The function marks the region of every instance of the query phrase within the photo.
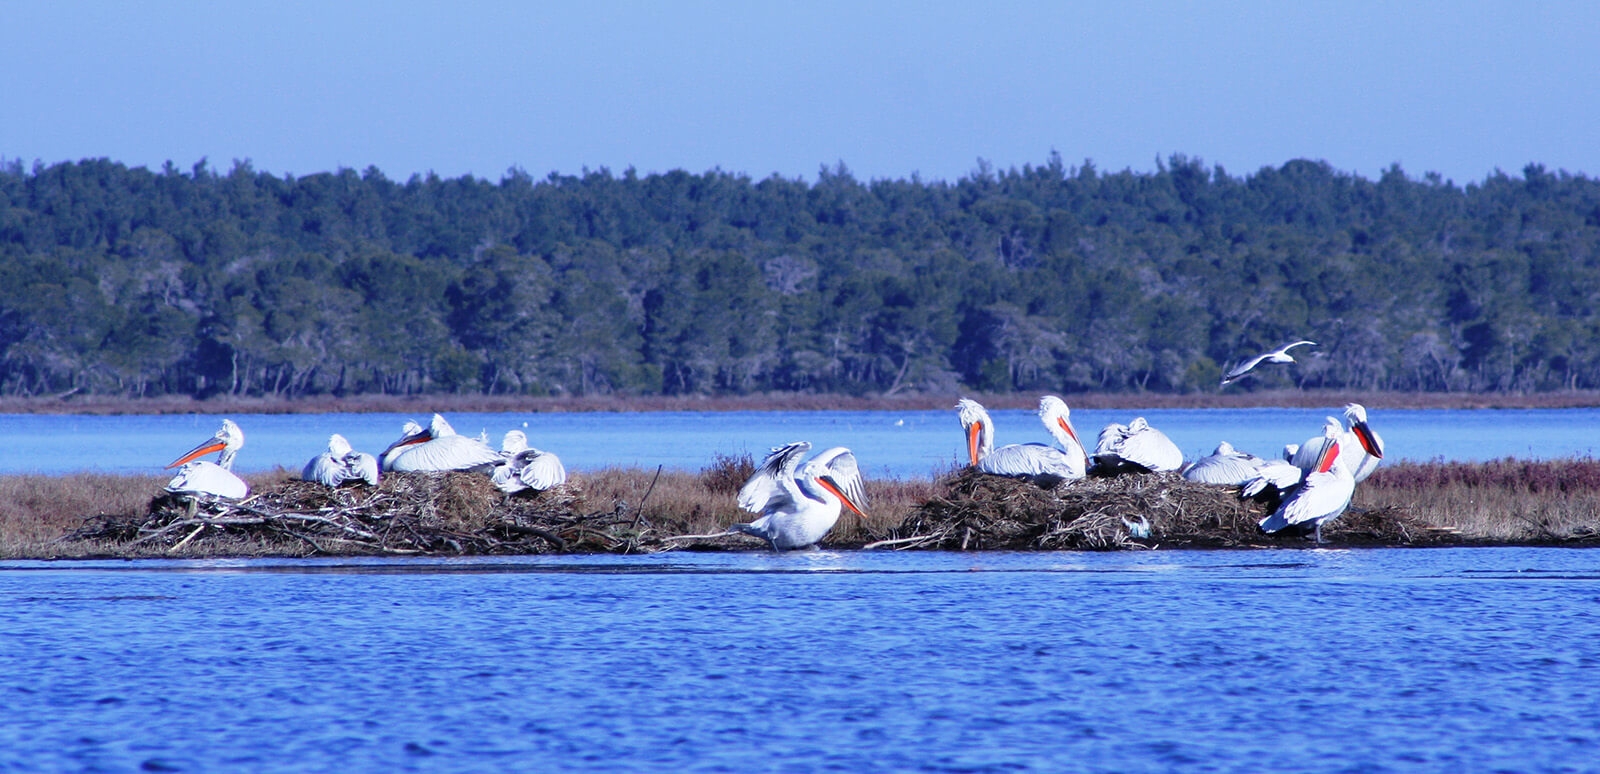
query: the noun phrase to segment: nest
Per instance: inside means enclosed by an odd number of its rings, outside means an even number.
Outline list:
[[[1304,533],[1262,534],[1258,523],[1272,511],[1268,504],[1239,499],[1238,488],[1192,483],[1173,473],[1092,477],[1046,490],[1027,482],[966,469],[945,480],[946,493],[930,499],[915,510],[884,539],[868,546],[902,549],[985,550],[1139,549],[1159,546],[1207,548],[1259,547],[1303,544]],[[1323,537],[1332,543],[1405,544],[1440,541],[1441,535],[1416,521],[1402,508],[1352,510],[1324,526]],[[1148,528],[1148,536],[1135,536]]]
[[[316,483],[288,479],[239,502],[164,493],[152,500],[146,514],[135,517],[98,516],[64,540],[105,541],[138,553],[159,554],[265,554],[330,555],[612,553],[648,552],[664,547],[643,518],[620,507],[608,512],[584,513],[582,491],[572,486],[506,496],[481,474],[453,473],[388,473],[377,487],[358,485],[332,489]]]

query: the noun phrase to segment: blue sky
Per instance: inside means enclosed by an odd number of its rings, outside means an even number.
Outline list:
[[[1100,169],[1150,171],[1158,158],[1181,152],[1239,175],[1296,158],[1317,159],[1370,178],[1397,162],[1414,178],[1432,170],[1463,185],[1499,169],[1516,175],[1528,162],[1595,176],[1600,163],[1600,3],[1395,2],[782,2],[423,3],[419,2],[115,3],[0,1],[0,157],[49,163],[97,156],[155,168],[170,159],[185,169],[204,156],[224,170],[239,158],[278,175],[375,166],[396,180],[427,172],[498,179],[513,166],[537,176],[605,167],[655,172],[680,168],[814,179],[819,167],[842,162],[859,178],[956,179],[974,170],[980,157],[1001,168],[1042,162],[1055,150],[1072,165],[1091,158]]]

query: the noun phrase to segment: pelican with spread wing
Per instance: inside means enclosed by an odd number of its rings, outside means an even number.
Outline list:
[[[819,542],[836,523],[844,507],[865,519],[866,495],[855,456],[845,447],[830,448],[802,464],[801,460],[811,447],[810,442],[800,441],[773,449],[755,474],[740,491],[738,499],[742,508],[762,515],[751,522],[732,525],[729,532],[739,532],[762,538],[775,550],[782,551],[809,547]]]
[[[245,441],[242,431],[231,419],[223,419],[221,428],[209,439],[201,443],[166,467],[167,469],[180,468],[165,488],[169,492],[188,495],[206,495],[228,499],[243,499],[249,495],[248,483],[231,471],[232,462]],[[197,459],[213,452],[221,452],[216,463]]]

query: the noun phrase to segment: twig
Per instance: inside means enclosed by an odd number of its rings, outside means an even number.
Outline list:
[[[657,471],[636,509],[636,514],[632,527],[638,529],[643,518],[643,510],[658,481],[663,469],[663,465],[658,465]]]
[[[180,550],[203,531],[207,525],[203,523],[198,526],[187,536],[168,550],[168,553],[174,553]]]

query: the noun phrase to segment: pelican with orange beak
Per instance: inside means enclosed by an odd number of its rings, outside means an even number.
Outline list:
[[[986,473],[1024,479],[1046,489],[1052,488],[1065,481],[1074,481],[1084,477],[1087,466],[1087,457],[1070,422],[1070,413],[1065,403],[1056,396],[1046,396],[1040,400],[1039,416],[1046,428],[1063,448],[1059,449],[1039,443],[1013,444],[995,448],[993,422],[982,405],[970,399],[961,398],[956,406],[967,444],[970,465]]]
[[[441,415],[435,413],[427,429],[409,420],[405,425],[402,436],[380,454],[384,471],[409,472],[475,471],[487,472],[504,461],[503,457],[481,440],[457,434]]]
[[[232,420],[224,419],[221,428],[213,436],[168,465],[165,469],[180,468],[166,486],[166,491],[187,495],[205,495],[228,499],[243,499],[249,495],[248,483],[230,471],[231,465],[238,450],[244,445],[244,434]],[[221,452],[217,462],[203,461],[198,458],[214,452]]]
[[[801,460],[811,447],[810,442],[800,441],[773,449],[756,473],[740,491],[740,506],[762,515],[751,522],[732,525],[728,530],[763,538],[774,550],[785,551],[809,547],[820,541],[835,524],[845,507],[865,520],[866,495],[856,459],[851,451],[843,446],[830,448],[801,465]]]
[[[1351,403],[1344,406],[1343,425],[1336,417],[1327,417],[1327,425],[1339,429],[1338,436],[1344,449],[1339,463],[1349,471],[1354,481],[1358,483],[1365,480],[1375,470],[1384,454],[1384,442],[1368,424],[1366,409],[1361,404]],[[1328,437],[1325,429],[1324,436],[1311,439],[1302,444],[1291,460],[1297,466],[1309,473],[1319,457]]]
[[[1316,543],[1323,543],[1321,528],[1323,524],[1336,518],[1346,510],[1353,496],[1355,482],[1348,468],[1339,463],[1342,445],[1340,439],[1341,429],[1336,421],[1326,426],[1314,468],[1276,511],[1261,521],[1260,526],[1263,532],[1274,533],[1290,527],[1314,526]]]

